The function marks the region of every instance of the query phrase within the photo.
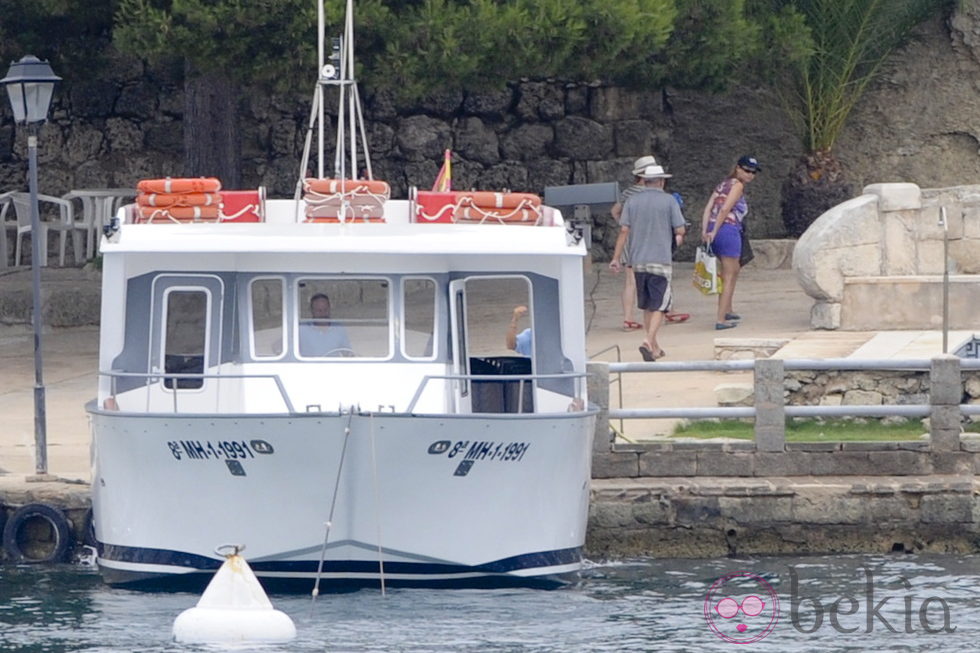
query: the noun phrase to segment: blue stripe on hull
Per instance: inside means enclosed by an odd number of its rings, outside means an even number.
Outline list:
[[[582,547],[523,554],[473,566],[439,563],[384,561],[384,573],[395,575],[411,575],[412,579],[401,578],[395,584],[427,586],[435,585],[498,586],[511,586],[515,584],[540,585],[542,578],[518,576],[499,576],[516,571],[539,569],[578,563],[582,560]],[[98,548],[100,560],[137,564],[160,565],[197,569],[201,572],[212,572],[218,569],[222,561],[199,555],[175,551],[104,544],[100,542]],[[176,571],[172,574],[119,570],[103,567],[103,575],[110,584],[148,583],[163,589],[168,578],[174,580],[186,576],[199,574]],[[265,573],[288,574],[316,574],[319,564],[317,560],[297,561],[266,561],[248,563],[258,576]],[[322,567],[323,574],[377,574],[379,569],[378,561],[342,560],[325,560]],[[483,578],[452,579],[432,577],[452,575],[486,574]],[[349,579],[356,585],[373,584],[369,579]],[[330,584],[339,581],[343,584],[347,579],[334,578],[324,580]],[[308,585],[310,579],[293,579],[304,582]],[[210,573],[203,576],[205,582],[210,579]]]

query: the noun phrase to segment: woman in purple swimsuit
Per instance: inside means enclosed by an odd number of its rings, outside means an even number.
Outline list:
[[[735,327],[741,316],[733,312],[733,296],[740,268],[741,240],[744,218],[748,211],[744,190],[745,185],[753,180],[761,168],[755,157],[746,155],[740,158],[730,174],[714,190],[705,207],[702,218],[702,241],[709,244],[721,263],[722,292],[719,296],[715,329],[720,330]]]

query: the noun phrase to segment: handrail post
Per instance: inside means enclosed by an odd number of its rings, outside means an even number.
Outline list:
[[[785,450],[785,419],[784,380],[784,364],[782,359],[756,359],[754,366],[754,400],[756,411],[754,432],[757,451],[774,452],[781,452]]]
[[[945,354],[933,358],[930,370],[930,388],[929,392],[930,410],[930,434],[932,452],[954,452],[960,450],[961,414],[960,406],[963,392],[960,361],[956,355]]]
[[[587,363],[587,393],[590,401],[598,406],[599,411],[596,417],[595,432],[593,443],[593,453],[608,453],[612,451],[613,445],[613,438],[609,424],[609,370],[608,363],[597,361]]]

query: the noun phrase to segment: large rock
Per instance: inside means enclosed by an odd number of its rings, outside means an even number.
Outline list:
[[[400,120],[396,132],[396,142],[403,158],[413,161],[429,160],[436,161],[441,161],[445,149],[452,146],[452,135],[449,126],[443,121],[423,115],[417,115]]]
[[[612,130],[610,126],[585,118],[573,116],[559,121],[555,126],[556,137],[554,146],[557,154],[578,160],[584,161],[607,158],[613,149]]]
[[[461,156],[485,165],[492,165],[497,163],[501,160],[497,135],[483,123],[479,117],[470,117],[462,120],[458,128],[456,139],[456,149]]]

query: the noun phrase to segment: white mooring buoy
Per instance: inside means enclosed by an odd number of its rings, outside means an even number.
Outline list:
[[[173,625],[174,641],[181,643],[273,643],[284,642],[294,639],[296,635],[295,625],[288,615],[274,608],[254,573],[240,554],[245,546],[233,545],[223,545],[215,550],[220,555],[224,555],[226,559],[205,590],[195,607],[187,609],[176,618]]]

